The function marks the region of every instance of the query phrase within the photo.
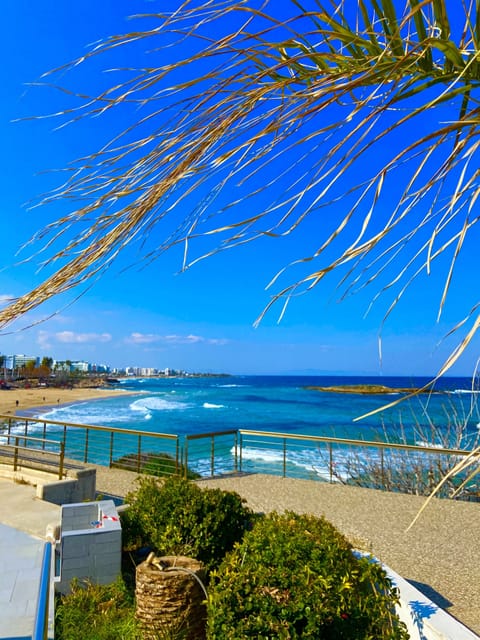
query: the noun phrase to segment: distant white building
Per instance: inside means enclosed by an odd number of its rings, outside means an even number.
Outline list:
[[[72,361],[70,365],[70,371],[75,371],[83,373],[87,373],[91,371],[91,367],[90,363],[83,361]]]
[[[149,377],[158,375],[158,369],[149,367],[136,367],[130,366],[125,368],[124,373],[128,376]]]
[[[156,376],[158,372],[157,369],[153,368],[140,368],[139,371],[141,373],[137,374],[143,377],[147,377]]]
[[[90,363],[83,361],[77,361],[63,360],[65,361],[53,360],[53,370],[69,372],[77,372],[88,373],[90,370]]]
[[[13,371],[14,370],[19,369],[26,366],[27,363],[34,362],[34,366],[38,367],[40,363],[40,360],[38,356],[29,356],[21,354],[15,355],[9,355],[5,357],[5,368]]]
[[[108,373],[110,372],[110,368],[108,365],[104,364],[92,364],[89,370],[93,372],[100,373]]]
[[[62,361],[56,360],[54,359],[52,367],[52,370],[63,371],[65,371],[70,372],[71,368],[71,362],[69,361]]]

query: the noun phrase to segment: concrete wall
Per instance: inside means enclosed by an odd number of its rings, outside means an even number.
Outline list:
[[[24,483],[36,486],[36,495],[39,499],[59,505],[78,502],[95,500],[96,494],[96,471],[94,467],[89,468],[67,469],[68,477],[61,480],[53,479],[58,476],[50,472],[20,466],[15,472],[11,464],[6,465],[0,463],[0,477],[10,479],[15,482]]]
[[[96,470],[93,468],[69,471],[74,477],[56,481],[45,484],[37,483],[37,498],[59,505],[95,500],[96,492]]]

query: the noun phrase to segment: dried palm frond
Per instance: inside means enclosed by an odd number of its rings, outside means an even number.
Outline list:
[[[479,219],[474,206],[479,195],[478,160],[480,18],[474,6],[453,0],[360,0],[349,2],[311,0],[277,3],[272,0],[160,2],[156,13],[136,17],[149,27],[105,40],[77,60],[46,75],[44,81],[54,83],[56,76],[102,59],[127,59],[129,49],[148,48],[139,67],[120,66],[110,72],[121,79],[94,96],[77,90],[73,106],[57,113],[62,126],[93,117],[108,118],[118,113],[130,123],[101,148],[70,166],[64,183],[40,202],[44,206],[61,200],[73,208],[34,237],[50,276],[0,312],[0,327],[56,295],[101,275],[129,245],[137,242],[148,262],[178,244],[184,247],[183,270],[213,253],[266,237],[290,237],[307,227],[309,231],[303,255],[293,257],[269,284],[277,289],[259,318],[274,304],[283,302],[282,315],[291,297],[316,287],[330,273],[337,272],[345,295],[377,282],[382,295],[395,290],[386,317],[412,283],[447,261],[438,309],[441,315],[465,239]],[[440,371],[444,374],[467,348],[480,323],[469,316],[454,328],[467,332]]]

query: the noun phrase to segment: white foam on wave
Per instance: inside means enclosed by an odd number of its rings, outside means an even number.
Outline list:
[[[224,408],[224,405],[220,404],[208,403],[210,402],[204,402],[202,406],[207,409],[215,409]]]
[[[348,476],[343,464],[335,464],[335,474],[331,477],[330,472],[329,463],[316,453],[308,450],[303,451],[287,452],[286,463],[292,465],[301,469],[309,474],[313,474],[320,478],[334,482],[339,481],[345,481]],[[278,451],[270,449],[263,449],[251,447],[245,447],[242,451],[242,460],[262,461],[269,465],[278,466],[280,469],[283,465],[283,451]],[[234,446],[231,452],[234,456]]]
[[[11,422],[10,435],[16,435],[18,434],[23,435],[25,432],[25,424],[23,420],[18,422]],[[39,422],[38,424],[29,422],[28,436],[29,435],[43,432],[43,423]],[[0,431],[0,444],[13,444],[13,440],[8,440],[7,430],[3,431]]]
[[[124,423],[131,423],[133,419],[152,420],[155,412],[166,411],[182,411],[189,408],[189,404],[159,397],[139,394],[134,401],[130,402],[126,397],[126,403],[116,404],[109,403],[109,399],[73,403],[68,405],[45,408],[45,411],[37,416],[38,422],[38,429],[33,422],[29,428],[29,433],[43,430],[42,420],[48,420],[75,424],[100,425],[106,426]],[[22,433],[23,426],[20,422],[11,429],[15,433]]]
[[[251,385],[239,384],[223,384],[219,385],[215,385],[219,388],[229,388],[246,387]]]
[[[43,421],[52,421],[61,423],[57,426],[48,427],[49,431],[63,430],[63,424],[100,425],[105,425],[114,424],[131,421],[131,412],[127,409],[118,409],[116,408],[114,412],[106,410],[104,404],[100,402],[95,402],[91,404],[87,403],[76,403],[64,406],[52,407],[37,415],[28,417],[28,434],[30,435],[43,432]],[[24,433],[25,427],[25,422],[18,418],[18,422],[14,423],[11,429],[11,433]]]
[[[440,449],[445,448],[445,445],[444,445],[440,443],[434,443],[422,440],[419,440],[414,443],[418,446],[429,448]]]
[[[184,410],[189,408],[189,404],[177,401],[169,400],[156,396],[150,396],[148,397],[143,397],[131,403],[130,408],[131,410],[143,413],[150,413],[150,411],[165,411]]]
[[[287,471],[287,475],[291,475],[292,467],[297,467],[302,473],[303,478],[313,476],[330,482],[348,482],[352,477],[352,470],[355,475],[369,474],[370,469],[380,468],[382,461],[379,451],[358,452],[347,449],[335,451],[331,470],[328,451],[304,449],[295,450],[287,451],[285,462],[291,471]],[[261,464],[268,466],[268,472],[274,468],[276,473],[282,473],[284,462],[284,451],[277,449],[265,449],[258,447],[243,447],[242,452],[242,459],[256,470],[261,472]],[[429,462],[431,454],[418,452],[408,456],[401,454],[401,460],[391,457],[392,468],[402,469],[415,466],[422,462]],[[441,445],[432,445],[425,442],[425,446],[443,447]],[[233,446],[230,452],[233,457],[236,453]]]
[[[127,407],[117,407],[112,411],[111,406],[106,410],[106,405],[102,402],[83,403],[76,403],[61,407],[51,409],[39,415],[39,419],[50,420],[71,423],[98,425],[103,425],[114,424],[118,422],[127,422],[131,420],[131,413]]]
[[[275,451],[276,450],[259,449],[251,447],[246,447],[242,449],[242,459],[253,460],[263,460],[269,462],[281,462],[283,459],[283,453]],[[232,447],[232,453],[234,453],[234,447]]]

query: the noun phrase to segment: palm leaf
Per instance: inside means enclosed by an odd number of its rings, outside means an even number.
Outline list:
[[[60,125],[79,124],[88,116],[107,118],[117,110],[132,107],[132,123],[111,141],[70,167],[64,184],[41,201],[44,207],[59,200],[71,202],[74,208],[35,236],[44,265],[55,272],[0,313],[0,324],[4,325],[55,295],[93,280],[113,265],[120,252],[136,242],[145,247],[144,256],[149,262],[178,243],[184,246],[184,269],[215,252],[263,237],[288,237],[309,219],[332,215],[342,202],[342,214],[333,230],[318,238],[318,245],[291,259],[271,282],[277,288],[267,309],[280,302],[282,313],[291,297],[320,284],[326,275],[338,271],[345,293],[372,285],[397,263],[397,275],[379,289],[392,297],[385,313],[387,318],[410,285],[432,269],[441,256],[451,251],[438,311],[444,308],[466,237],[478,220],[465,215],[480,193],[476,167],[479,81],[478,15],[466,11],[459,41],[451,37],[451,5],[442,0],[358,0],[356,12],[348,2],[291,1],[291,11],[280,15],[274,2],[185,2],[149,16],[152,28],[112,37],[75,61],[46,75],[46,82],[94,59],[144,42],[150,51],[142,68],[134,69],[97,96],[78,90],[75,105],[60,112]],[[420,121],[426,112],[432,115],[430,130],[402,143],[402,132]],[[467,333],[441,371],[447,371],[474,337]],[[457,117],[445,123],[434,118],[451,102],[457,105]],[[368,174],[364,170],[378,151],[391,148],[391,154]],[[397,174],[404,180],[394,203],[387,193]],[[296,174],[289,185],[285,169],[272,176],[270,166],[294,168]],[[177,214],[195,195],[197,200],[182,218]],[[145,238],[161,235],[161,240],[152,247]],[[241,210],[247,200],[252,214],[244,217]],[[303,270],[300,277],[284,282],[295,270]],[[163,47],[169,54],[168,62],[160,55]],[[388,201],[390,216],[381,216]],[[334,257],[322,262],[331,251]]]

